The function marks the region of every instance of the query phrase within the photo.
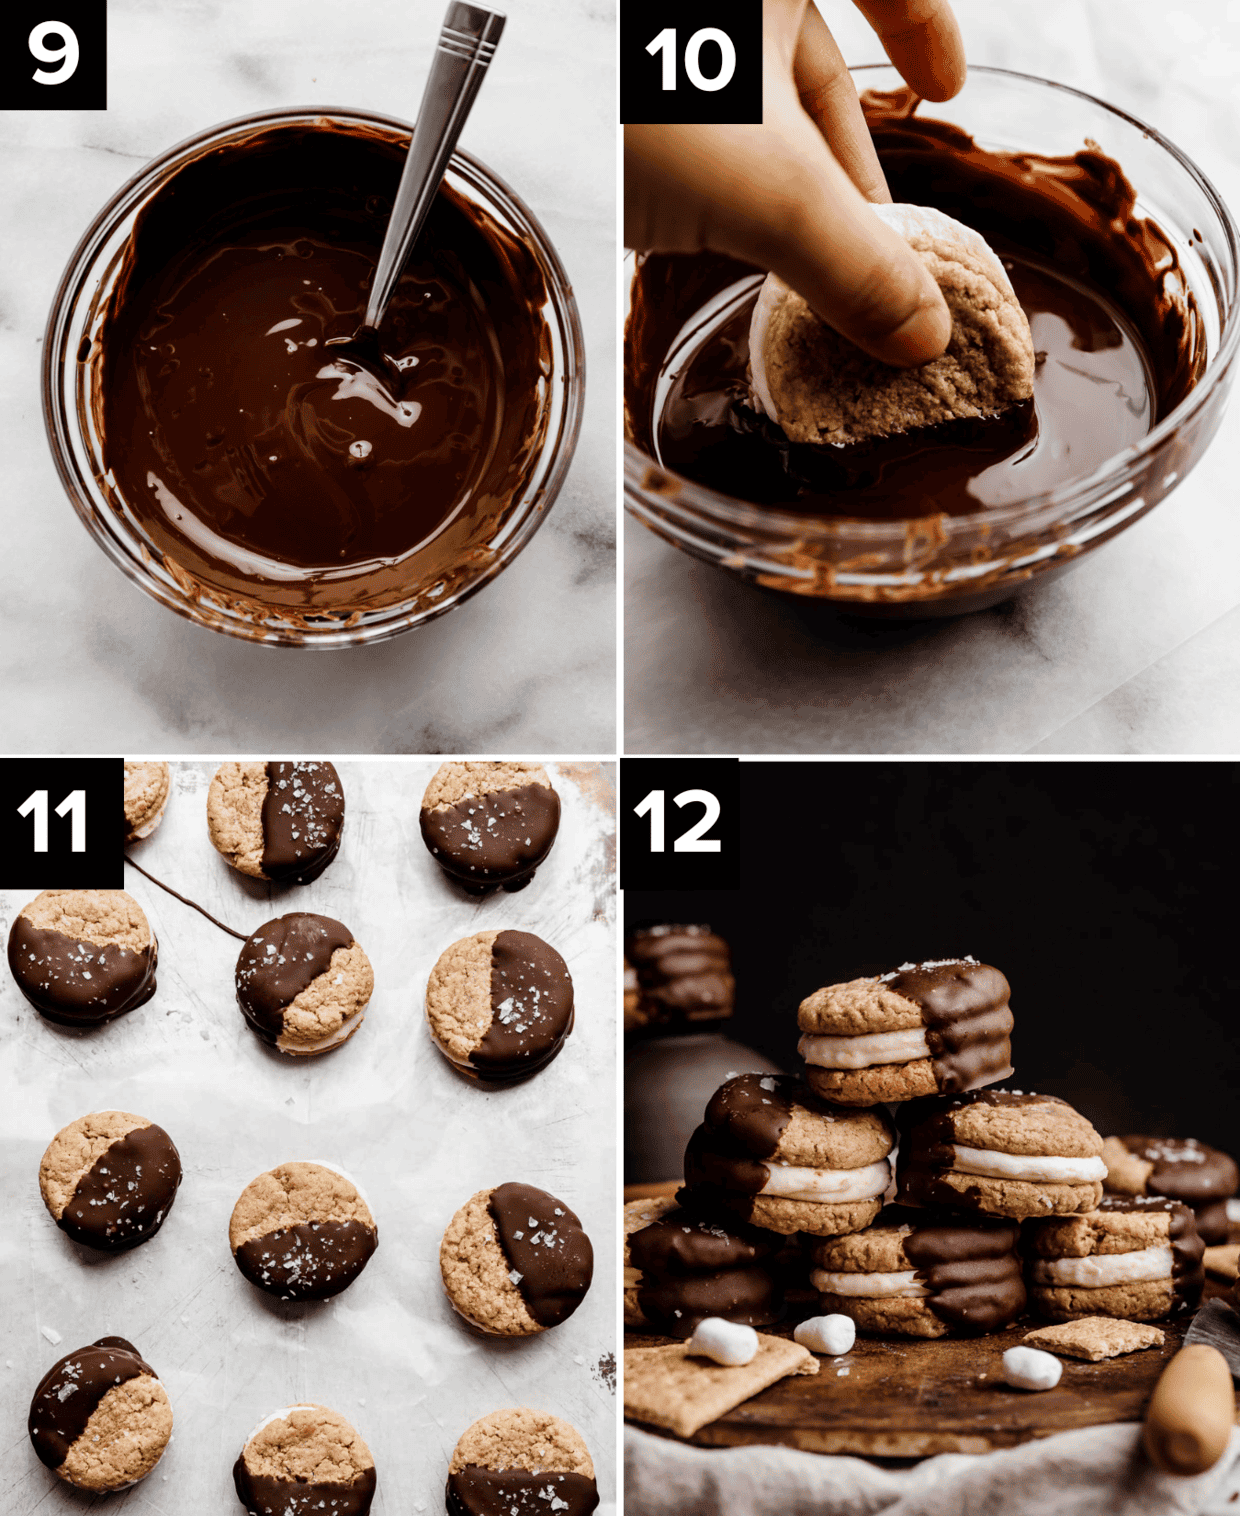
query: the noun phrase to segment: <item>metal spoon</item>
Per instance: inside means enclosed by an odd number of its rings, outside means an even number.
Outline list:
[[[502,33],[506,16],[461,0],[450,0],[424,91],[404,168],[383,242],[361,332],[377,330],[409,254],[418,237]]]

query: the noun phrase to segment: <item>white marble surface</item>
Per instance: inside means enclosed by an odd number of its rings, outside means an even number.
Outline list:
[[[1240,407],[1234,400],[1217,436],[1193,474],[1154,512],[1063,577],[1006,606],[961,619],[912,627],[886,624],[830,626],[806,607],[765,597],[663,543],[633,520],[626,521],[626,749],[633,752],[1014,753],[1215,753],[1240,749],[1234,693],[1240,676],[1240,522],[1234,481],[1240,449]],[[1240,206],[1240,6],[1233,0],[1198,0],[1171,9],[1155,0],[1054,0],[1010,6],[987,0],[955,0],[970,60],[1067,82],[1150,121],[1197,162],[1235,212]],[[881,55],[862,18],[845,0],[819,3],[849,62],[872,61]]]
[[[93,1033],[64,1032],[42,1021],[0,970],[0,1162],[6,1218],[0,1233],[0,1425],[8,1457],[0,1508],[8,1516],[80,1512],[97,1504],[139,1516],[237,1512],[230,1470],[244,1440],[264,1414],[303,1399],[327,1404],[349,1418],[371,1447],[379,1477],[374,1516],[441,1512],[448,1457],[463,1428],[491,1410],[525,1404],[560,1415],[578,1427],[593,1453],[601,1497],[610,1511],[616,1498],[616,1401],[608,1376],[616,1344],[616,1171],[614,1066],[616,1006],[613,765],[552,768],[564,809],[557,845],[526,890],[474,901],[446,881],[422,845],[416,815],[433,765],[360,760],[339,765],[348,803],[341,853],[317,882],[280,889],[241,879],[210,847],[204,815],[212,763],[178,763],[164,823],[136,853],[145,868],[240,931],[289,910],[317,910],[347,923],[372,960],[376,987],[363,1024],[345,1047],[317,1059],[291,1062],[264,1048],[236,1007],[232,973],[240,944],[130,868],[125,874],[159,941],[158,992],[148,1004]],[[562,951],[575,983],[576,1027],[549,1067],[521,1085],[488,1093],[459,1077],[430,1042],[421,1005],[428,973],[444,947],[475,930],[509,926],[535,931]],[[595,1247],[594,1285],[571,1319],[533,1338],[506,1342],[475,1335],[448,1306],[438,1272],[438,1242],[455,1209],[478,1190],[512,1178],[546,1189],[576,1210]],[[130,1338],[161,1376],[175,1411],[174,1438],[156,1471],[129,1494],[104,1502],[79,1499],[36,1459],[24,1430],[30,1396],[55,1360],[104,1334]],[[369,1194],[380,1245],[362,1275],[335,1300],[307,1305],[277,1302],[246,1283],[228,1253],[227,1222],[239,1192],[258,1173],[291,1158],[323,1158],[347,1169]],[[36,1172],[45,1145],[64,1124],[98,1109],[132,1110],[165,1127],[180,1149],[185,1179],[160,1234],[134,1251],[111,1257],[76,1246],[54,1226],[40,1199]],[[2,938],[31,892],[0,892]]]
[[[375,648],[329,653],[251,647],[185,623],[134,588],[106,561],[77,520],[55,475],[42,425],[40,375],[43,327],[57,282],[77,240],[102,205],[147,159],[210,124],[256,110],[310,104],[368,107],[409,119],[415,114],[444,0],[261,0],[110,1],[110,105],[106,113],[0,112],[0,406],[3,414],[4,550],[0,557],[0,685],[4,698],[1,746],[10,751],[214,751],[265,746],[273,750],[353,752],[610,751],[615,744],[615,7],[611,0],[510,0],[506,32],[461,141],[519,192],[547,228],[574,285],[586,337],[588,381],[585,414],[575,461],[555,508],[518,560],[476,598],[427,627]]]

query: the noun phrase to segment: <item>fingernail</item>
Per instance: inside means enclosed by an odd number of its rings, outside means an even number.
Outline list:
[[[936,304],[921,306],[898,328],[882,341],[883,357],[887,362],[900,367],[920,366],[942,355],[946,349],[951,333],[951,318],[945,302],[940,299]]]

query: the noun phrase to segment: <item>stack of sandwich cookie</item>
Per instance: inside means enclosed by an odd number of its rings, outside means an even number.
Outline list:
[[[173,1419],[168,1397],[156,1374],[130,1342],[118,1337],[103,1337],[90,1346],[64,1356],[46,1374],[34,1393],[29,1412],[28,1433],[37,1456],[63,1480],[78,1488],[96,1493],[124,1490],[146,1476],[158,1462],[171,1436]]]
[[[256,1287],[283,1300],[322,1300],[340,1293],[359,1276],[377,1247],[377,1228],[367,1200],[350,1175],[323,1161],[288,1162],[252,1180],[238,1199],[230,1219],[229,1240],[239,1270]]]
[[[250,1435],[234,1467],[234,1486],[249,1516],[362,1516],[371,1509],[377,1483],[374,1460],[365,1442],[346,1419],[329,1408],[310,1402],[284,1408],[265,1418]]]
[[[157,829],[163,816],[170,790],[170,773],[168,763],[160,761],[126,761],[124,765],[124,809],[126,846],[148,837]]]
[[[1204,1286],[1203,1247],[1189,1207],[1165,1198],[1106,1196],[1095,1210],[1083,1215],[1025,1222],[1026,1276],[1032,1305],[1042,1317],[1061,1322],[1089,1316],[1105,1316],[1147,1323],[1197,1307]]]
[[[901,1136],[897,1178],[899,1200],[907,1204],[983,1212],[1014,1218],[1082,1213],[1093,1210],[1101,1198],[1105,1166],[1101,1158],[1102,1140],[1085,1118],[1059,1097],[1004,1090],[979,1090],[952,1097],[932,1097],[903,1106],[899,1116]]]
[[[726,1081],[709,1100],[704,1123],[692,1134],[685,1155],[685,1186],[677,1196],[683,1206],[699,1215],[716,1216],[721,1208],[752,1224],[783,1234],[799,1231],[826,1236],[861,1230],[876,1217],[891,1182],[890,1155],[895,1135],[884,1113],[829,1105],[792,1076],[743,1074]]]
[[[810,1281],[819,1291],[822,1312],[847,1315],[864,1331],[927,1338],[988,1333],[1006,1326],[1025,1309],[1026,1293],[1017,1246],[1019,1231],[1017,1224],[980,1216],[916,1210],[893,1206],[883,1210],[873,1225],[859,1232],[813,1243]]]
[[[237,959],[235,981],[238,1004],[249,1026],[263,1042],[292,1057],[322,1054],[345,1043],[361,1025],[373,988],[373,973],[369,960],[349,929],[334,918],[298,911],[265,923],[246,940]]]
[[[627,961],[633,966],[640,991],[639,1013],[641,1025],[669,1026],[695,1025],[727,1019],[732,1014],[735,984],[728,944],[706,925],[659,924],[637,929],[628,940]]]
[[[598,1506],[594,1466],[586,1444],[574,1427],[553,1415],[523,1407],[493,1412],[471,1425],[461,1436],[451,1457],[444,1502],[448,1516],[586,1516]]]
[[[1105,1138],[1102,1154],[1108,1168],[1104,1186],[1109,1193],[1134,1196],[1155,1195],[1180,1201],[1195,1210],[1197,1231],[1207,1245],[1219,1245],[1228,1241],[1227,1199],[1234,1195],[1240,1182],[1240,1172],[1235,1161],[1226,1153],[1193,1139],[1131,1135]]]
[[[78,1030],[101,1025],[141,1006],[155,994],[158,946],[142,908],[127,892],[119,890],[48,890],[35,897],[15,918],[8,940],[8,962],[21,993],[46,1020]]]
[[[723,1212],[723,1219],[709,1219],[687,1212],[670,1197],[631,1201],[624,1206],[624,1318],[627,1325],[687,1339],[701,1321],[711,1316],[756,1327],[776,1322],[784,1315],[783,1291],[770,1263],[784,1240],[777,1235],[741,1222]]]
[[[560,818],[560,800],[543,765],[525,762],[452,762],[441,765],[426,789],[420,812],[420,828],[425,845],[446,875],[471,893],[483,893],[496,887],[515,892],[528,884],[549,853],[557,835]]]
[[[797,1048],[806,1062],[805,1079],[820,1095],[847,1105],[868,1106],[883,1102],[900,1102],[936,1093],[965,1091],[1002,1080],[1012,1075],[1010,1036],[1013,1024],[1008,983],[1001,971],[968,957],[905,964],[880,976],[827,986],[806,998],[799,1007],[798,1022],[802,1034]]]
[[[52,1140],[44,1154],[38,1176],[45,1205],[59,1227],[76,1242],[101,1251],[119,1252],[146,1242],[157,1233],[171,1207],[183,1174],[177,1149],[165,1130],[142,1117],[115,1110],[86,1115],[64,1127]]]
[[[332,763],[321,761],[223,764],[210,782],[207,803],[208,830],[214,846],[235,870],[250,877],[278,882],[307,884],[320,876],[338,854],[345,813],[345,798],[339,776]]]

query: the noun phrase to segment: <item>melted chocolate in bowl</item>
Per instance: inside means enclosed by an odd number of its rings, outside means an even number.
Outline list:
[[[298,614],[349,613],[402,602],[483,559],[528,477],[547,430],[545,284],[536,251],[451,186],[443,185],[374,342],[363,348],[350,341],[360,324],[407,145],[400,133],[371,124],[322,120],[259,124],[200,149],[168,175],[138,217],[95,340],[83,357],[91,365],[89,395],[104,468],[123,509],[160,552],[177,582],[238,606]]]
[[[669,469],[738,499],[818,516],[886,520],[968,515],[1028,499],[1090,473],[1139,440],[1181,402],[1205,370],[1205,343],[1201,319],[1171,243],[1153,223],[1134,215],[1135,193],[1119,166],[1092,144],[1069,158],[985,150],[951,123],[919,118],[909,91],[867,92],[862,101],[894,200],[937,207],[981,232],[1001,257],[1030,322],[1037,359],[1033,401],[992,420],[958,422],[845,448],[790,445],[778,427],[748,407],[748,322],[758,289],[747,266],[712,254],[679,259],[654,254],[638,263],[626,356],[626,401],[635,441]],[[710,300],[749,275],[752,288],[727,301],[693,348],[675,339]],[[678,372],[669,376],[668,353],[675,346]]]

